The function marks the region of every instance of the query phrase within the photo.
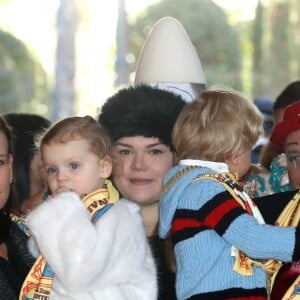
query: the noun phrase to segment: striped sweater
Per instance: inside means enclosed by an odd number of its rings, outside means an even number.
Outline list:
[[[165,178],[165,190],[160,200],[160,215],[159,234],[161,238],[166,238],[169,234],[173,235],[174,250],[177,268],[176,283],[176,291],[178,300],[189,299],[204,299],[215,300],[233,299],[262,300],[267,299],[266,276],[264,270],[258,267],[254,267],[254,274],[250,276],[243,276],[233,270],[233,266],[235,259],[232,255],[232,246],[244,252],[247,256],[257,259],[267,259],[271,258],[284,261],[300,260],[300,229],[289,227],[282,228],[258,223],[256,219],[247,213],[221,184],[211,179],[193,180],[197,175],[208,173],[217,173],[208,167],[199,167],[182,176],[172,185],[166,185],[170,178],[177,173],[183,170],[186,166],[176,166],[169,171]]]

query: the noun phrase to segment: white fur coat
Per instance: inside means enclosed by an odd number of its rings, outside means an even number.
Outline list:
[[[32,253],[37,256],[40,251],[53,271],[54,276],[50,299],[75,299],[86,300],[90,299],[109,300],[157,300],[157,281],[155,264],[146,237],[142,220],[137,205],[126,200],[122,199],[112,206],[95,224],[91,223],[87,209],[76,194],[72,192],[67,192],[43,203],[28,215],[27,224],[33,236],[30,240],[29,247]]]

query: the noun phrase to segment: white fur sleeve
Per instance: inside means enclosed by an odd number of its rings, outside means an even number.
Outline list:
[[[150,281],[154,292],[156,288],[155,266],[147,242],[138,207],[122,199],[111,208],[99,219],[95,225],[90,222],[88,211],[76,193],[67,192],[47,201],[39,206],[28,215],[27,224],[33,235],[41,252],[44,256],[57,277],[67,289],[75,291],[98,289],[114,282],[125,282],[133,280],[137,283],[141,282],[141,289],[144,281]]]
[[[72,192],[67,193],[63,193],[52,199],[46,201],[31,212],[27,217],[27,225],[31,232],[42,254],[46,259],[48,263],[58,277],[63,277],[66,272],[74,272],[78,266],[78,262],[84,262],[85,257],[91,255],[97,239],[95,227],[90,221],[87,210],[77,194]]]

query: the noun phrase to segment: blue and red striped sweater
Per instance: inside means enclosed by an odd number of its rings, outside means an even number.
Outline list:
[[[172,234],[177,268],[176,281],[176,291],[178,300],[195,299],[223,300],[228,299],[243,300],[267,300],[266,275],[262,268],[254,267],[254,274],[250,276],[244,276],[234,271],[233,266],[235,259],[232,255],[232,246],[244,252],[247,256],[257,259],[275,259],[285,261],[300,260],[300,232],[298,228],[287,227],[283,228],[258,223],[256,219],[244,210],[225,188],[222,184],[210,179],[205,179],[193,181],[198,175],[216,173],[213,169],[205,167],[196,168],[179,178],[174,185],[166,185],[169,180],[177,173],[182,171],[187,166],[176,166],[167,173],[164,183],[167,188],[160,200],[160,215],[159,234],[162,239]]]

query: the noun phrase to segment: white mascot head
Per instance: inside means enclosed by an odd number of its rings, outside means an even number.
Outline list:
[[[185,101],[190,102],[194,100],[202,91],[206,89],[206,80],[198,54],[183,26],[178,20],[172,17],[164,17],[157,22],[152,29],[145,42],[138,61],[135,77],[134,85],[146,84],[170,91],[181,96]]]

